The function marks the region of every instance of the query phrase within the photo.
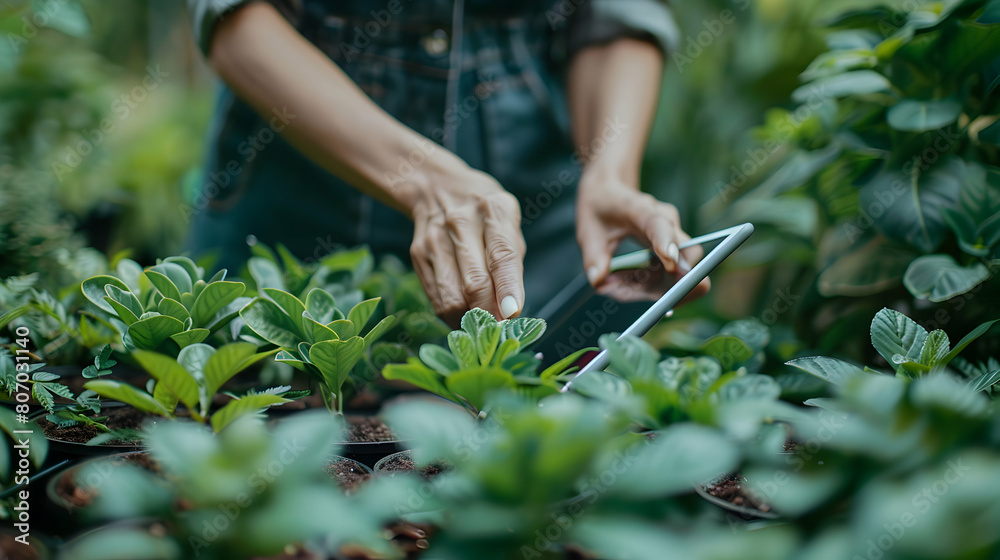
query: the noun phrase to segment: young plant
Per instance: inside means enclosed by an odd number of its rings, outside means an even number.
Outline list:
[[[159,521],[166,534],[153,534],[137,523],[115,523],[90,533],[66,547],[65,556],[80,560],[105,560],[111,551],[120,558],[235,560],[288,557],[289,547],[314,559],[320,555],[305,554],[318,548],[331,551],[329,557],[348,557],[338,550],[349,545],[362,548],[376,558],[400,558],[400,553],[384,536],[384,526],[396,518],[391,497],[409,495],[417,486],[397,478],[371,482],[353,495],[345,495],[328,476],[325,468],[343,431],[343,422],[326,413],[312,411],[287,418],[270,434],[262,422],[243,417],[217,436],[193,423],[177,422],[149,431],[143,439],[164,477],[127,463],[108,471],[106,464],[97,464],[79,474],[77,481],[104,480],[89,513],[108,521],[141,520]],[[220,514],[225,524],[215,521]]]
[[[111,316],[110,322],[121,333],[123,346],[128,350],[158,351],[175,355],[180,349],[202,342],[237,316],[239,309],[245,301],[239,299],[246,289],[244,283],[225,281],[226,271],[221,270],[208,280],[204,280],[204,270],[186,257],[169,257],[144,271],[132,260],[119,263],[119,278],[106,275],[92,277],[82,283],[82,292],[91,302]]]
[[[299,370],[313,374],[320,382],[320,390],[328,409],[343,414],[345,384],[351,379],[355,365],[365,356],[365,350],[381,337],[394,321],[394,316],[385,317],[362,336],[364,328],[379,304],[378,298],[363,301],[355,305],[346,315],[338,308],[332,295],[320,288],[313,288],[307,295],[304,303],[292,294],[275,288],[263,288],[263,294],[240,311],[240,315],[254,335],[280,348],[275,361],[287,363]]]
[[[238,418],[289,401],[284,395],[287,388],[270,389],[262,392],[252,392],[232,400],[213,413],[211,409],[213,398],[227,381],[250,366],[275,352],[258,353],[254,344],[246,342],[226,344],[218,349],[205,344],[192,344],[182,349],[177,358],[149,351],[137,350],[132,354],[153,378],[145,391],[119,381],[99,379],[87,382],[84,387],[103,397],[123,402],[145,412],[173,419],[178,416],[178,406],[183,404],[192,419],[202,423],[209,423],[217,433]]]
[[[885,308],[876,314],[871,324],[871,342],[878,353],[892,366],[897,377],[911,379],[945,371],[963,350],[984,334],[1000,320],[989,321],[978,326],[952,347],[948,335],[940,329],[929,332],[914,321],[898,311]],[[800,358],[786,362],[791,366],[801,369],[834,384],[844,384],[852,377],[869,373],[881,373],[868,367],[863,368],[835,358],[818,356]],[[995,360],[977,366],[960,361],[959,370],[968,377],[968,385],[978,391],[989,391],[1000,379],[1000,366]]]
[[[29,364],[17,362],[6,347],[0,346],[0,397],[12,402],[15,393],[26,390],[29,385],[33,400],[50,413],[56,408],[55,397],[74,398],[70,389],[66,386],[57,382],[60,376],[40,370],[45,367],[44,363]],[[18,381],[18,373],[31,376],[25,381]],[[17,370],[23,365],[22,372]]]
[[[419,358],[409,358],[406,364],[388,364],[382,372],[386,379],[404,381],[462,405],[475,415],[484,410],[487,395],[492,391],[503,388],[513,389],[536,400],[558,392],[560,376],[574,371],[573,365],[580,356],[591,349],[583,349],[563,359],[538,374],[539,360],[526,349],[541,337],[546,327],[544,320],[531,318],[516,318],[498,322],[489,312],[475,307],[463,316],[460,329],[448,334],[448,348],[432,344],[424,344],[419,351]]]
[[[656,430],[684,421],[692,421],[706,425],[735,427],[744,431],[747,425],[758,425],[767,418],[788,413],[787,406],[779,402],[781,388],[775,379],[767,375],[748,373],[745,367],[725,372],[719,360],[708,356],[668,357],[661,360],[660,354],[647,343],[637,337],[626,337],[616,340],[610,335],[604,335],[600,344],[609,350],[610,364],[605,372],[592,372],[575,380],[572,386],[576,391],[595,399],[620,403],[640,426]]]

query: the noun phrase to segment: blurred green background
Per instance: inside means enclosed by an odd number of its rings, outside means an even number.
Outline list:
[[[895,83],[892,93],[854,89],[818,108],[796,113],[795,91],[808,81],[868,67],[898,78],[893,65],[934,36],[982,53],[984,63],[997,55],[992,32],[970,44],[944,25],[969,26],[942,18],[958,7],[982,2],[916,2],[894,9],[943,17],[896,40],[903,29],[889,18],[837,22],[843,28],[834,39],[823,25],[849,8],[871,9],[873,2],[842,0],[677,0],[672,5],[685,37],[680,51],[668,62],[662,100],[644,171],[644,187],[680,207],[687,231],[698,234],[743,221],[754,221],[759,233],[716,275],[713,295],[687,308],[655,335],[669,340],[672,329],[710,331],[726,320],[753,316],[773,328],[788,357],[808,347],[864,359],[873,358],[863,333],[874,312],[885,305],[903,310],[920,321],[933,321],[937,310],[992,281],[992,245],[979,255],[961,249],[938,216],[934,243],[914,244],[901,224],[879,223],[848,243],[838,238],[861,215],[860,188],[877,167],[916,145],[932,129],[912,130],[904,148],[895,131],[889,140],[868,138],[882,133],[886,111],[907,98],[906,84]],[[160,209],[179,205],[195,194],[215,84],[191,38],[182,2],[123,0],[37,1],[7,0],[0,11],[0,94],[0,277],[39,271],[53,289],[100,267],[94,250],[107,256],[126,251],[143,265],[181,250],[185,226]],[[981,116],[991,110],[977,65],[966,74],[949,77],[965,104]],[[928,255],[952,260],[954,272],[945,279],[920,277],[912,263]],[[969,313],[949,313],[947,330],[961,332],[985,318],[970,306]],[[992,166],[995,153],[961,144],[951,151]],[[942,126],[968,132],[971,109]],[[121,99],[151,75],[159,80],[142,95]],[[950,61],[927,58],[926,66],[947,66]],[[101,134],[102,118],[115,128]],[[960,187],[955,185],[949,199],[958,199]],[[975,309],[989,309],[987,297]],[[969,58],[964,49],[951,54]]]

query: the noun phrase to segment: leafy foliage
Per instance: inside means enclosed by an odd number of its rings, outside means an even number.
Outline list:
[[[558,380],[576,369],[573,365],[588,348],[576,352],[538,373],[540,362],[527,348],[541,337],[546,327],[544,320],[524,317],[498,321],[487,311],[475,307],[463,316],[460,329],[450,333],[447,338],[448,348],[432,344],[424,344],[420,349],[418,358],[409,358],[406,364],[388,364],[382,372],[386,379],[405,381],[430,392],[463,405],[474,415],[484,410],[489,394],[493,391],[504,388],[538,399],[558,392],[560,387]]]
[[[169,257],[144,270],[134,261],[123,259],[118,263],[117,276],[99,275],[88,279],[82,283],[83,294],[95,305],[110,316],[121,335],[122,342],[127,350],[161,351],[173,354],[190,345],[203,342],[212,334],[231,322],[247,301],[240,298],[246,289],[244,283],[225,281],[226,271],[222,270],[206,281],[203,269],[186,257]]]

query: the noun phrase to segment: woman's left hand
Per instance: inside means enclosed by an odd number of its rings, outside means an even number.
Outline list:
[[[610,261],[620,242],[625,238],[631,236],[648,246],[662,262],[665,272],[676,277],[682,276],[704,255],[699,245],[680,251],[678,246],[691,238],[681,229],[679,213],[674,205],[660,201],[636,187],[614,177],[586,171],[580,182],[576,214],[577,239],[583,254],[584,267],[591,285],[600,289],[608,279]],[[710,285],[707,279],[700,283],[687,300],[707,294]]]

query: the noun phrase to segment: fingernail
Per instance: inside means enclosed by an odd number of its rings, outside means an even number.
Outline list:
[[[679,264],[681,268],[685,273],[690,271],[692,267],[688,261],[682,256],[681,256],[678,261],[678,265]]]
[[[671,243],[667,248],[667,253],[668,257],[676,263],[679,259],[680,255],[678,246],[674,243]]]
[[[505,319],[510,317],[516,313],[519,309],[518,304],[516,300],[513,296],[506,296],[502,301],[500,310],[502,315]]]
[[[587,271],[587,278],[591,285],[595,285],[599,277],[600,273],[599,269],[595,266],[591,266]]]

